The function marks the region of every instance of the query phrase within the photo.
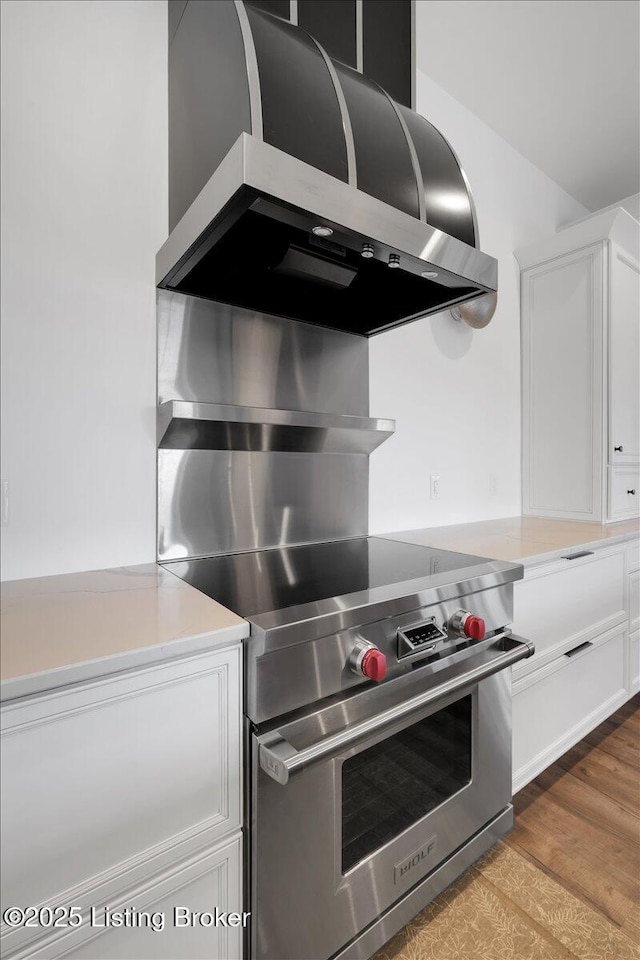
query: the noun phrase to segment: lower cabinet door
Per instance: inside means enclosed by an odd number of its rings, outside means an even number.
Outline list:
[[[174,870],[164,873],[107,905],[96,903],[94,917],[84,910],[82,925],[62,938],[34,944],[28,956],[35,958],[72,958],[76,960],[241,960],[243,953],[243,936],[247,915],[243,914],[241,872],[241,835],[237,834],[231,841],[191,859]]]
[[[582,644],[574,651],[569,651],[537,672],[514,682],[513,687],[513,788],[514,794],[607,717],[628,698],[625,680],[627,657],[626,625],[622,624],[590,643]]]

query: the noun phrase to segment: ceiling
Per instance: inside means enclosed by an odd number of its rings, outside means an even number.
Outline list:
[[[640,4],[632,0],[419,0],[416,4],[417,67],[490,126],[521,153],[591,211],[613,204],[640,191]]]

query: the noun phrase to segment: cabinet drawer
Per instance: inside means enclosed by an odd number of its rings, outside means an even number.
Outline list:
[[[143,883],[110,901],[82,911],[82,923],[75,928],[40,930],[40,937],[29,945],[29,951],[13,955],[41,960],[172,960],[179,957],[191,960],[241,960],[243,929],[246,916],[242,912],[241,834],[237,833],[226,842],[176,865],[174,870],[145,878]],[[187,924],[195,915],[210,915],[216,909],[221,913],[236,913],[240,915],[227,926],[201,923]],[[118,915],[128,910],[130,915],[129,923],[118,925]]]
[[[513,752],[514,792],[526,784],[615,710],[628,696],[625,686],[625,627],[620,627],[601,638],[591,646],[571,657],[563,656],[535,674],[515,682],[513,688]]]
[[[624,589],[625,570],[623,548],[594,553],[580,559],[555,561],[525,572],[525,579],[514,585],[514,632],[532,640],[536,648],[535,655],[514,667],[514,678],[531,673],[581,642],[590,640],[626,619]]]
[[[615,520],[634,517],[639,515],[640,491],[640,467],[617,467],[608,469],[608,488],[609,520]]]
[[[33,958],[50,960],[60,957],[70,960],[172,960],[179,957],[199,960],[241,960],[243,933],[241,867],[241,839],[239,835],[230,843],[212,851],[195,861],[181,866],[174,874],[166,875],[134,892],[125,905],[134,905],[139,915],[149,913],[157,926],[157,931],[143,923],[129,928],[111,927],[78,946],[74,944],[88,931],[79,928],[77,937],[73,932],[56,943],[53,950],[34,951]],[[197,914],[211,915],[216,907],[219,913],[237,913],[239,918],[232,918],[236,926],[204,925],[197,922],[192,926],[185,925],[186,920]],[[183,926],[176,925],[176,907],[178,920]]]
[[[17,701],[2,710],[3,903],[16,904],[66,903],[65,890],[81,904],[89,883],[97,904],[124,883],[134,887],[142,872],[169,868],[172,862],[240,827],[240,646],[74,686],[30,701]]]

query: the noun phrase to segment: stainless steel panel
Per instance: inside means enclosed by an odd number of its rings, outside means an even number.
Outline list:
[[[286,625],[295,629],[295,637],[288,637],[285,647],[312,639],[312,635],[299,636],[301,624],[330,612],[356,608],[350,601],[354,595],[364,611],[359,624],[377,619],[368,609],[380,599],[377,591],[393,587],[398,597],[405,598],[420,588],[425,591],[444,582],[455,589],[455,596],[471,591],[463,589],[471,575],[486,587],[496,585],[494,562],[449,551],[394,542],[378,537],[362,537],[201,559],[171,565],[171,571],[201,591],[272,634]],[[491,617],[487,622],[501,627],[511,619],[506,612],[508,595],[504,589],[482,595],[494,599],[488,607],[486,600],[477,600]],[[399,612],[389,603],[379,614],[381,620]],[[523,573],[521,566],[505,565],[515,579]],[[444,608],[432,612],[443,614]],[[268,624],[265,618],[271,614],[271,620]]]
[[[509,805],[511,797],[510,669],[483,680],[474,689],[472,700],[472,781],[421,819],[343,874],[342,869],[341,770],[343,761],[380,742],[389,732],[373,734],[370,740],[306,770],[303,776],[293,778],[285,788],[270,778],[259,766],[257,738],[252,743],[252,911],[258,922],[253,926],[251,956],[265,960],[315,960],[333,956],[408,893],[421,877],[432,871],[464,842],[486,826]],[[395,867],[436,836],[436,853],[399,881]],[[425,717],[457,699],[454,694],[424,711]]]
[[[188,0],[169,0],[168,5],[168,35],[169,45],[170,45],[177,29]]]
[[[503,626],[511,620],[511,582],[522,578],[523,566],[375,537],[359,537],[188,561],[171,565],[172,572],[206,594],[252,622],[269,650],[300,644],[346,628],[383,620],[438,603],[458,599],[461,607],[473,593],[473,611],[486,619],[487,630]],[[502,585],[502,590],[488,590]]]
[[[260,83],[255,47],[244,3],[239,0],[233,0],[240,25],[244,48],[250,104],[251,120],[251,133],[259,139],[263,139],[263,126],[262,105]]]
[[[399,107],[391,97],[384,91],[383,91],[395,112],[406,139],[418,188],[419,217],[422,221],[427,222],[426,209],[422,174],[418,157],[415,146],[403,115]]]
[[[156,256],[156,280],[160,285],[193,246],[237,190],[244,184],[272,197],[310,212],[325,222],[377,241],[390,251],[395,251],[413,259],[416,271],[423,263],[447,271],[489,290],[497,290],[497,262],[493,258],[391,206],[243,132]]]
[[[368,518],[368,459],[362,455],[230,452],[222,451],[185,451],[162,449],[158,451],[158,558],[165,560],[257,549],[294,543],[336,539],[349,535],[358,536],[366,533]]]
[[[413,722],[417,713],[453,694],[463,696],[471,686],[533,654],[533,643],[501,634],[478,656],[471,650],[466,651],[467,655],[447,658],[447,663],[455,658],[459,661],[444,673],[428,677],[428,665],[421,669],[420,676],[412,676],[413,692],[405,682],[393,704],[360,719],[352,718],[352,710],[357,704],[357,699],[335,707],[329,707],[319,713],[268,732],[258,738],[260,767],[279,784],[288,784],[292,775],[307,769],[312,765],[327,760],[400,722]],[[331,719],[331,714],[340,714],[339,723]],[[384,692],[392,693],[397,688],[395,684]]]
[[[308,453],[336,453],[369,454],[395,431],[395,421],[359,417],[222,404],[188,402],[171,400],[163,403],[158,407],[157,428],[158,445],[164,448],[183,449],[244,450],[258,452],[282,451]]]
[[[168,155],[169,230],[173,229],[243,130],[259,136],[259,130],[252,118],[255,93],[251,86],[251,60],[245,62],[246,36],[243,41],[239,20],[245,9],[240,2],[235,10],[233,3],[206,3],[193,1],[182,5],[168,52]]]
[[[307,32],[281,18],[272,16],[252,3],[246,3],[246,11],[256,52],[262,102],[264,140],[284,153],[311,165],[340,180],[348,181],[348,166],[343,120],[333,81],[324,58]]]
[[[266,316],[226,305],[159,290],[158,295],[158,401],[183,400],[361,416],[369,413],[368,344],[360,337],[272,316]]]
[[[256,617],[251,617],[252,633],[245,645],[245,712],[256,724],[294,710],[303,711],[306,706],[329,697],[356,698],[360,714],[351,716],[353,720],[390,706],[396,694],[414,695],[416,685],[425,684],[432,675],[443,673],[443,678],[467,656],[467,650],[443,649],[442,658],[415,670],[415,658],[397,658],[397,630],[434,616],[439,624],[445,623],[460,607],[468,607],[485,620],[488,632],[502,631],[512,617],[512,586],[503,586],[466,596],[453,593],[451,599],[434,605],[427,605],[427,593],[409,598],[403,603],[380,605],[377,610],[352,611],[356,625],[309,639],[308,633],[323,628],[311,621],[286,630],[277,630],[263,634],[255,626]],[[387,658],[387,679],[373,686],[346,667],[354,645],[363,639],[377,647]],[[490,649],[493,639],[489,638],[476,646],[476,655],[480,660],[491,659]],[[323,625],[335,626],[336,615]]]
[[[347,154],[348,174],[348,184],[357,188],[357,172],[354,140],[351,122],[343,91],[334,65],[330,57],[315,37],[311,38],[319,50],[325,62],[333,83],[338,101],[342,120]]]
[[[513,581],[522,577],[522,566],[408,545],[398,552],[377,549],[393,542],[382,538],[361,538],[168,563],[167,569],[251,622],[251,635],[245,646],[245,713],[257,723],[327,697],[352,690],[366,681],[345,668],[354,644],[362,638],[378,647],[388,658],[388,679],[376,689],[384,690],[392,678],[412,674],[416,656],[397,658],[397,630],[434,617],[439,624],[447,623],[461,607],[484,619],[489,637],[510,623],[513,615]],[[440,652],[451,654],[449,642]]]
[[[259,632],[267,636],[270,649],[295,643],[301,643],[381,618],[400,615],[436,603],[441,603],[474,594],[474,603],[479,602],[480,591],[488,591],[489,587],[506,586],[509,590],[512,582],[523,577],[523,566],[501,561],[484,561],[477,565],[458,570],[455,575],[440,573],[411,580],[401,580],[350,594],[323,599],[316,602],[254,615],[250,619]]]
[[[418,179],[426,210],[426,220],[435,227],[479,249],[476,213],[469,183],[457,157],[450,144],[436,128],[421,116],[401,105],[396,105],[405,123],[408,135],[413,142],[419,167]]]
[[[367,960],[396,933],[412,919],[476,861],[512,829],[514,821],[513,806],[509,805],[465,843],[426,878],[390,909],[383,914],[335,956],[332,960]]]
[[[358,189],[413,218],[420,219],[418,168],[412,162],[408,140],[391,99],[372,79],[336,60],[335,67],[344,93],[353,131],[357,167]]]

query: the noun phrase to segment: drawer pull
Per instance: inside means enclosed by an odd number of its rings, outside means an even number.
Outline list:
[[[623,452],[623,446],[621,445],[619,446],[614,446],[614,452]]]
[[[630,495],[636,495],[636,490],[634,489],[629,489],[631,490],[627,490],[627,494]]]
[[[573,560],[584,557],[589,556],[594,554],[594,551],[583,551],[568,555],[562,556],[562,559],[569,560]]]
[[[566,652],[565,656],[570,658],[579,653],[593,646],[592,642],[587,641],[579,645],[571,650]]]

